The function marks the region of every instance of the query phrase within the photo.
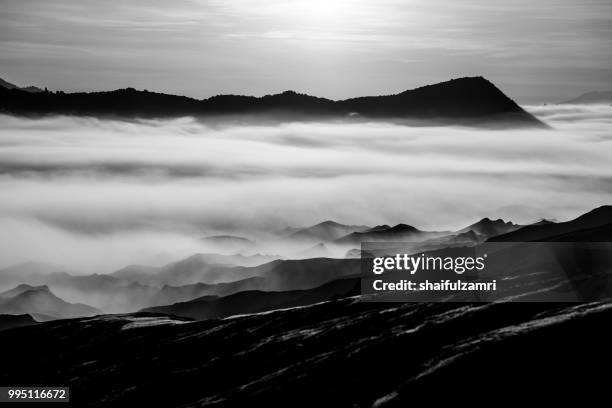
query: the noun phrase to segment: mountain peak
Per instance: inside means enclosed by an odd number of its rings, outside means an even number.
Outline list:
[[[335,221],[331,220],[327,220],[314,225],[315,226],[343,226],[343,225]]]
[[[487,237],[491,237],[507,233],[515,230],[521,227],[509,221],[507,222],[502,219],[493,220],[488,217],[485,217],[477,222],[466,227],[457,232],[462,233],[472,231],[477,234]]]
[[[540,223],[529,225],[517,230],[497,237],[493,237],[490,241],[522,242],[535,241],[545,241],[554,240],[564,235],[564,239],[571,239],[572,234],[577,232],[583,230],[605,226],[612,223],[612,206],[605,205],[594,209],[572,220],[558,223]]]
[[[406,224],[400,223],[388,229],[387,231],[392,232],[401,232],[399,231],[406,232],[418,232],[419,230],[413,226]]]

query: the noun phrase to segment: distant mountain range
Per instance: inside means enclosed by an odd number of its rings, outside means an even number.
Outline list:
[[[17,90],[33,93],[36,93],[43,92],[43,90],[39,88],[34,86],[20,87],[14,84],[8,82],[0,78],[0,88],[3,88]]]
[[[438,232],[422,231],[413,226],[401,223],[394,226],[382,225],[367,229],[360,232],[353,232],[334,241],[339,244],[345,244],[358,245],[362,242],[367,241],[412,241],[423,240],[449,234],[451,232]]]
[[[423,231],[408,224],[382,225],[371,227],[345,225],[330,221],[303,228],[294,228],[280,236],[288,239],[297,233],[297,241],[309,245],[302,238],[323,241],[306,249],[298,259],[287,259],[258,255],[249,256],[241,255],[197,254],[161,267],[137,265],[128,266],[110,274],[75,275],[64,272],[61,267],[37,263],[28,263],[0,270],[0,284],[6,287],[11,284],[49,285],[59,297],[75,302],[87,303],[106,312],[116,313],[191,301],[196,298],[207,297],[207,309],[217,304],[211,300],[247,291],[282,292],[313,289],[334,281],[360,274],[360,241],[412,242],[410,249],[414,253],[436,251],[456,247],[474,247],[486,241],[522,242],[527,241],[612,241],[612,207],[604,206],[593,210],[571,221],[555,223],[546,220],[525,226],[487,218],[455,231]],[[349,259],[325,257],[329,247],[339,246],[338,242],[345,242],[341,247]],[[32,313],[32,309],[12,309],[11,313]],[[2,296],[16,295],[23,285]],[[350,233],[340,238],[334,238],[345,232]],[[48,287],[38,287],[39,290],[49,291]],[[348,232],[357,229],[362,232]],[[268,295],[261,295],[264,300]],[[224,310],[232,309],[224,306]]]
[[[596,91],[592,92],[588,92],[581,95],[576,98],[560,103],[563,104],[612,104],[612,91]]]
[[[79,317],[91,316],[103,313],[99,310],[83,304],[74,304],[66,302],[53,294],[46,285],[38,286],[32,286],[25,284],[21,284],[13,289],[0,293],[0,314],[10,314],[15,315],[28,314],[40,320],[48,320]]]
[[[10,273],[47,277],[53,284],[70,286],[71,290],[87,290],[91,299],[103,292],[122,296],[146,293],[150,302],[162,302],[147,308],[147,312],[38,323],[23,313],[61,309],[66,305],[50,297],[49,287],[21,285],[0,294],[0,314],[14,312],[15,316],[0,315],[0,343],[9,351],[3,355],[0,383],[33,384],[57,383],[88,391],[73,394],[71,402],[79,406],[126,406],[136,401],[147,406],[273,406],[404,407],[417,400],[448,398],[473,403],[475,383],[479,397],[490,394],[493,402],[505,384],[519,384],[521,400],[536,393],[548,400],[560,384],[581,399],[585,389],[606,398],[608,379],[593,364],[609,365],[611,334],[606,328],[612,316],[612,304],[608,298],[576,303],[553,302],[501,303],[371,303],[360,297],[360,259],[321,259],[277,260],[253,267],[225,266],[233,278],[250,277],[225,283],[154,287],[130,281],[131,273],[171,274],[194,276],[211,255],[203,254],[154,270],[136,270],[107,275],[74,276],[57,272],[55,267],[35,263],[0,270],[0,276]],[[519,243],[533,241],[612,242],[612,206],[602,206],[566,222],[539,222],[525,226],[486,218],[457,231],[439,232],[423,241],[438,244],[497,242]],[[573,295],[572,288],[598,286],[597,276],[585,276],[582,266],[589,267],[592,257],[569,275],[546,273],[549,264],[511,253],[499,275],[492,276],[509,281],[498,289],[504,298]],[[407,224],[376,226],[363,233],[431,235]]]
[[[527,242],[534,241],[597,242],[608,242],[612,241],[612,206],[601,206],[586,213],[570,221],[557,223],[541,222],[523,227],[507,233],[489,238],[488,242]]]
[[[27,92],[16,87],[0,86],[0,111],[15,114],[58,114],[127,117],[145,117],[208,116],[231,115],[265,117],[277,120],[292,119],[335,119],[339,118],[409,120],[417,124],[443,123],[477,125],[546,126],[524,110],[489,81],[481,77],[465,77],[422,87],[392,95],[361,97],[335,101],[290,91],[261,97],[230,95],[220,95],[200,100],[186,97],[139,90],[130,88],[104,92],[77,93],[53,92]]]

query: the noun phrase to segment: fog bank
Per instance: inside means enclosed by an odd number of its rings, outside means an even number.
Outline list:
[[[483,217],[502,217],[517,222],[531,222],[541,217],[567,219],[609,202],[612,189],[612,136],[609,132],[612,110],[609,106],[587,106],[551,105],[526,108],[551,125],[553,130],[481,130],[445,127],[409,127],[391,124],[291,123],[279,125],[210,126],[192,118],[127,122],[86,118],[58,117],[31,119],[6,116],[0,117],[0,267],[29,260],[62,263],[82,272],[107,272],[130,263],[159,264],[206,249],[196,237],[229,233],[264,242],[275,232],[287,226],[306,226],[330,219],[347,224],[391,224],[402,222],[424,229],[449,229],[462,227]]]

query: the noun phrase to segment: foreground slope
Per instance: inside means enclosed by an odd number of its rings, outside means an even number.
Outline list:
[[[76,303],[69,303],[53,294],[47,286],[41,286],[19,285],[18,287],[0,294],[0,313],[17,315],[21,314],[42,315],[52,319],[70,318],[96,315],[102,313],[100,310],[84,304]]]
[[[70,386],[74,406],[134,406],[201,407],[265,406],[405,407],[419,398],[426,398],[429,403],[513,400],[533,402],[534,396],[548,399],[578,397],[587,405],[588,399],[607,398],[609,380],[604,371],[612,362],[609,346],[612,334],[607,328],[612,317],[612,301],[608,295],[596,302],[566,303],[369,303],[357,295],[274,311],[194,322],[184,318],[155,314],[111,315],[43,323],[0,331],[0,344],[10,351],[3,356],[0,384],[57,385]],[[507,285],[499,285],[504,297],[532,299],[558,298],[583,282],[568,275],[544,273],[515,255],[508,261]],[[285,285],[284,278],[296,274],[298,287],[313,287],[317,281],[343,277],[352,268],[343,269],[342,260],[318,259],[309,268],[298,262],[283,261],[257,280],[273,278],[274,285]],[[538,234],[556,241],[559,236],[598,236],[611,238],[606,206],[551,229],[549,224],[536,224]],[[286,293],[242,292],[216,305],[223,314],[241,313],[255,302],[262,308],[287,306]],[[203,298],[205,309],[220,298]],[[296,297],[317,294],[316,290],[299,292]],[[317,268],[327,271],[316,277]]]
[[[612,333],[604,328],[612,317],[612,303],[596,303],[577,305],[531,304],[402,304],[392,305],[363,303],[353,297],[311,306],[220,320],[193,322],[152,315],[105,316],[47,323],[0,332],[0,342],[15,352],[4,357],[0,378],[2,384],[67,385],[78,406],[105,406],[150,405],[170,407],[183,406],[337,406],[405,406],[411,398],[424,395],[431,402],[447,399],[470,401],[489,395],[522,398],[531,391],[548,394],[551,388],[567,384],[563,395],[580,394],[588,386],[590,396],[603,395],[606,389],[598,387],[608,380],[594,367],[607,365],[612,361],[608,351]]]
[[[32,316],[25,314],[16,315],[12,314],[0,314],[0,331],[16,327],[28,326],[29,325],[37,324],[37,321],[32,318]]]

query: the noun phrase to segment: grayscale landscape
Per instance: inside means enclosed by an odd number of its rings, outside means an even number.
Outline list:
[[[3,353],[0,386],[70,386],[73,406],[277,406],[400,407],[421,399],[432,402],[483,395],[522,402],[529,393],[549,396],[551,386],[573,395],[605,394],[605,378],[596,367],[609,365],[612,226],[612,7],[601,2],[448,2],[343,1],[131,2],[114,5],[61,1],[3,2],[0,9],[0,346]],[[500,287],[493,302],[444,293],[428,301],[383,302],[363,291],[364,267],[376,254],[365,250],[368,243],[401,246],[414,255],[502,248],[503,265],[464,279],[496,279]],[[551,245],[553,262],[515,251],[528,245]]]

